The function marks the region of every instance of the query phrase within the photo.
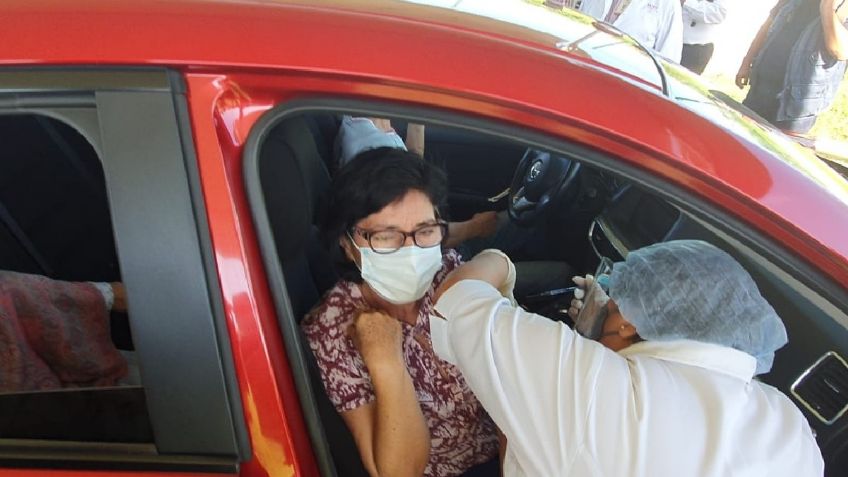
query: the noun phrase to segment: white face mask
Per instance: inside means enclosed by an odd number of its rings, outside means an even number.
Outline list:
[[[361,261],[360,269],[363,280],[380,296],[389,302],[395,304],[405,304],[414,302],[423,297],[431,285],[436,273],[442,268],[442,258],[441,247],[437,246],[426,248],[421,248],[417,246],[406,246],[388,254],[380,254],[375,252],[369,247],[357,247],[360,253]]]

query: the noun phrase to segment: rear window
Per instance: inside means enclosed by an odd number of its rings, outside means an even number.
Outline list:
[[[4,438],[115,442],[153,442],[131,331],[116,250],[102,165],[97,153],[87,139],[66,123],[41,115],[0,115],[0,219],[0,355],[0,435]]]

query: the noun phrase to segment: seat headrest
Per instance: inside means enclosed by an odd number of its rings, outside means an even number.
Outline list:
[[[261,146],[259,161],[260,179],[268,215],[280,260],[284,260],[303,250],[313,224],[321,220],[325,211],[330,183],[330,178],[325,165],[317,149],[315,141],[305,121],[301,118],[296,117],[284,120],[272,129]]]

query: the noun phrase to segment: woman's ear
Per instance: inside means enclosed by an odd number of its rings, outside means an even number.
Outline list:
[[[343,251],[346,258],[358,266],[359,268],[360,264],[360,255],[358,250],[350,238],[346,236],[339,237],[339,244]]]
[[[638,334],[636,328],[631,323],[624,321],[618,331],[618,335],[623,339],[631,341],[638,339]]]
[[[618,336],[622,339],[634,343],[640,340],[639,335],[636,331],[636,327],[625,321],[623,325],[618,329]]]

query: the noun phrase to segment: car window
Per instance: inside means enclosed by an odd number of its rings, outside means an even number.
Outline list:
[[[180,81],[164,70],[90,72],[70,70],[0,71],[0,136],[5,146],[0,155],[0,350],[0,425],[0,467],[121,468],[232,473],[250,451],[215,269],[195,160],[190,137],[185,97],[171,88]]]
[[[102,164],[93,146],[71,126],[59,120],[39,115],[0,115],[0,139],[4,145],[0,158],[0,312],[0,342],[6,355],[0,363],[0,434],[5,438],[47,439],[119,442],[152,442],[153,437],[147,413],[140,373],[123,296],[121,274],[117,259]]]

